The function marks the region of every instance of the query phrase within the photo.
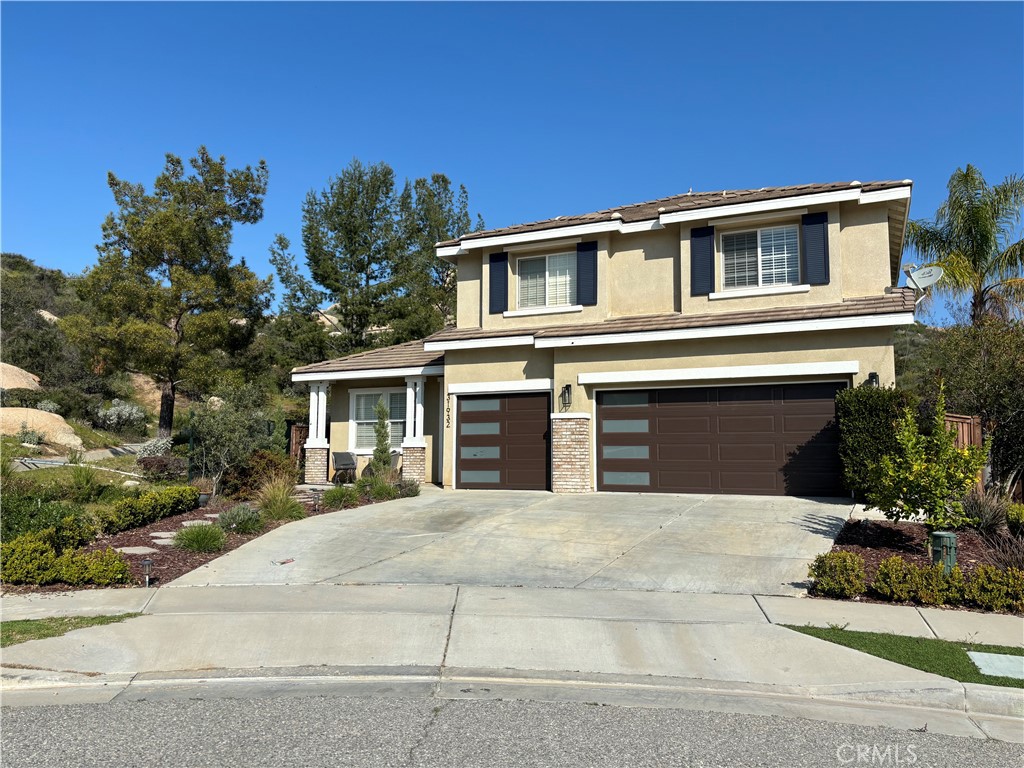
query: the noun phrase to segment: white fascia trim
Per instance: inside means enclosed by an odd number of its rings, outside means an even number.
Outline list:
[[[564,246],[575,245],[581,242],[581,237],[576,237],[538,243],[531,243],[515,246],[509,246],[503,249],[505,253],[513,253],[530,252],[540,250],[556,249]]]
[[[894,188],[872,192],[863,193],[858,200],[858,204],[867,204],[895,200],[909,199],[911,196],[911,187],[898,187]]]
[[[474,239],[465,241],[459,244],[463,250],[473,248],[488,248],[528,243],[535,241],[562,239],[591,234],[618,231],[621,223],[616,220],[544,230]]]
[[[448,392],[455,395],[476,394],[509,393],[537,391],[552,391],[552,379],[548,378],[542,379],[530,379],[509,381],[477,382],[453,384],[448,385]]]
[[[453,350],[476,349],[498,347],[523,346],[533,345],[534,341],[533,335],[523,335],[521,336],[511,336],[467,339],[447,341],[425,342],[424,347],[425,351],[438,352]]]
[[[436,247],[436,255],[441,258],[448,258],[468,253],[460,244],[452,246]]]
[[[756,288],[726,290],[718,292],[714,292],[708,295],[708,300],[777,295],[801,293],[806,293],[810,291],[811,285],[788,285],[786,286],[760,287]]]
[[[292,374],[292,381],[297,382],[321,382],[380,378],[435,375],[443,374],[445,368],[439,365],[429,366],[383,369],[368,369],[356,371],[327,372],[319,373],[302,373]]]
[[[662,224],[702,220],[719,217],[729,217],[768,211],[782,210],[858,199],[861,194],[859,186],[847,189],[788,198],[710,207],[662,214],[659,219]]]
[[[540,307],[528,309],[507,311],[503,312],[503,317],[510,318],[538,315],[546,315],[581,312],[583,309],[583,305],[567,305],[563,306]]]
[[[897,326],[913,324],[915,315],[911,312],[863,316],[805,320],[797,320],[700,328],[695,328],[569,337],[537,338],[536,348],[550,348],[612,344],[669,341],[774,334],[796,332],[809,332]]]
[[[586,413],[553,413],[549,415],[552,420],[559,419],[591,419],[591,415]]]
[[[837,362],[710,367],[704,368],[582,373],[577,376],[579,385],[594,384],[644,383],[651,382],[738,379],[833,375],[840,374],[857,374],[859,370],[859,361],[841,361]]]
[[[619,228],[620,233],[625,234],[650,231],[663,229],[664,225],[657,219],[652,219],[643,221],[621,224]]]

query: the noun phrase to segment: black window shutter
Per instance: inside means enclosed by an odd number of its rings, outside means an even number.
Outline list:
[[[715,242],[714,227],[695,228],[691,229],[690,250],[691,274],[691,296],[697,296],[707,295],[714,291],[714,272]]]
[[[504,253],[495,253],[489,255],[489,312],[493,314],[504,313],[508,308],[508,255]]]
[[[597,241],[577,243],[577,303],[584,306],[593,306],[597,304]]]
[[[803,242],[802,261],[804,281],[811,285],[824,285],[829,283],[829,258],[827,225],[828,217],[826,212],[808,214],[802,215]]]

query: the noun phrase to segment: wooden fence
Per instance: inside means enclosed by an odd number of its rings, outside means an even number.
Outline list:
[[[296,466],[301,466],[303,447],[308,437],[309,429],[308,424],[304,424],[292,423],[289,432],[288,449],[289,455]]]
[[[980,417],[946,413],[945,418],[946,428],[956,428],[956,447],[961,448],[971,445],[978,447],[983,445],[981,422]]]

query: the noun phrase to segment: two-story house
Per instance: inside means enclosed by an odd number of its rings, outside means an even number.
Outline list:
[[[426,339],[294,369],[293,380],[310,384],[310,436],[306,446],[308,482],[322,482],[331,476],[330,453],[347,452],[366,458],[373,450],[373,405],[383,396],[390,410],[393,447],[401,452],[405,476],[462,489],[775,494],[829,496],[842,494],[834,400],[837,390],[869,381],[886,386],[894,382],[893,328],[913,322],[914,295],[896,287],[910,201],[911,181],[850,182],[690,194],[471,234],[438,245],[436,254],[457,266],[457,324]]]

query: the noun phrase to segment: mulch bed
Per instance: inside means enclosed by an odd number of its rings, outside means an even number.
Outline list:
[[[123,554],[130,564],[136,583],[119,585],[127,589],[145,584],[141,562],[148,557],[154,561],[150,580],[151,586],[161,586],[229,552],[254,539],[292,521],[269,521],[261,534],[247,534],[227,533],[224,550],[212,553],[201,553],[178,549],[172,545],[159,546],[154,544],[153,532],[177,532],[187,520],[211,520],[205,515],[222,512],[239,503],[235,500],[215,500],[210,504],[187,513],[162,519],[141,528],[133,529],[113,535],[102,535],[83,550],[88,551],[125,547],[149,547],[158,551],[150,555]],[[36,593],[50,593],[97,589],[94,585],[72,586],[64,584],[38,585],[6,585],[2,586],[2,594],[9,595]],[[327,513],[326,509],[315,510],[311,501],[304,503],[308,517]]]
[[[847,522],[836,539],[832,551],[852,552],[861,556],[864,560],[868,583],[873,580],[881,562],[889,557],[898,556],[918,566],[927,567],[932,564],[928,551],[928,532],[924,525],[918,523],[864,520]],[[991,548],[978,532],[971,530],[956,531],[957,563],[965,575],[971,575],[978,565],[987,564]]]

